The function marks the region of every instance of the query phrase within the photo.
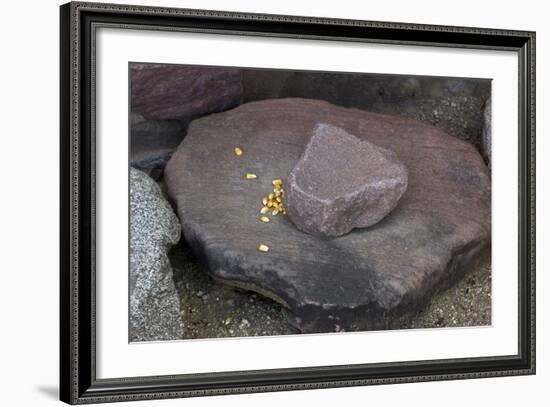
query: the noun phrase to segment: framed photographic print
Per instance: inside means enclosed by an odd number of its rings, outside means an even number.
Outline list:
[[[101,4],[76,2],[61,6],[61,400],[71,404],[531,374],[535,373],[535,38],[534,32]]]

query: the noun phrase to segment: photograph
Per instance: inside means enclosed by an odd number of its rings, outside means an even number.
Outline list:
[[[280,69],[139,62],[128,62],[129,296],[128,341],[135,342],[311,334],[341,334],[346,332],[415,329],[439,329],[492,326],[491,231],[491,110],[492,78],[452,77]]]

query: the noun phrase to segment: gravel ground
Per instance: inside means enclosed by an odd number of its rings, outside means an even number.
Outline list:
[[[476,147],[480,153],[482,153],[481,136],[483,125],[483,111],[485,102],[476,97],[468,96],[453,95],[445,97],[423,100],[423,102],[418,104],[417,110],[411,113],[407,112],[399,112],[400,115],[411,118],[421,122],[427,123],[440,128],[449,134],[453,136],[468,142]]]
[[[295,334],[300,333],[286,321],[279,304],[258,294],[232,287],[214,280],[200,266],[184,243],[180,242],[171,252],[170,257],[174,271],[176,285],[181,301],[181,312],[184,323],[184,338],[189,339]],[[489,325],[491,321],[491,272],[489,255],[475,263],[472,270],[456,285],[435,295],[432,301],[413,318],[403,323],[401,328],[431,328],[476,326]]]

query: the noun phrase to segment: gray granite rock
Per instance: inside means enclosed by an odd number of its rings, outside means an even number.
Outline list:
[[[285,204],[289,217],[300,230],[312,234],[322,236],[339,236],[347,233],[356,228],[368,227],[382,220],[397,204],[407,187],[407,171],[394,152],[375,145],[366,140],[361,140],[341,128],[326,124],[319,124],[315,128],[302,156],[289,175],[286,189],[287,197]]]
[[[180,240],[180,226],[177,218],[169,204],[163,196],[158,185],[144,173],[131,167],[130,172],[130,320],[129,341],[171,340],[182,339],[183,331],[178,294],[175,287],[172,270],[167,254],[170,247]]]
[[[308,99],[278,99],[245,104],[235,109],[192,121],[188,134],[170,160],[164,173],[169,194],[177,207],[186,241],[206,269],[218,280],[268,296],[283,305],[291,322],[304,332],[317,332],[396,328],[401,326],[406,315],[413,314],[426,304],[437,290],[461,279],[475,257],[489,245],[491,233],[491,184],[489,171],[482,158],[472,145],[448,135],[440,129],[408,119],[335,106],[326,102]],[[310,235],[297,229],[287,216],[275,216],[268,224],[258,220],[261,198],[272,189],[273,178],[286,178],[302,155],[314,129],[320,122],[339,127],[361,139],[395,152],[408,171],[408,188],[396,208],[381,221],[369,228],[356,229],[343,236],[328,238]],[[244,154],[237,158],[233,152],[236,145],[242,147]],[[267,253],[257,251],[260,242],[270,247]],[[247,171],[258,175],[252,182],[244,177]]]

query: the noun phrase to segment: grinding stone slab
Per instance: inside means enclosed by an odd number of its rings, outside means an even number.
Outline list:
[[[185,138],[167,165],[165,174],[169,195],[176,205],[185,239],[210,273],[219,280],[267,295],[287,308],[290,321],[305,332],[318,332],[391,328],[426,304],[436,289],[456,281],[462,276],[473,257],[489,245],[491,225],[489,172],[478,152],[470,145],[446,134],[437,128],[406,119],[335,106],[326,102],[308,99],[277,99],[245,104],[235,109],[193,121]],[[340,127],[360,138],[395,152],[408,171],[408,188],[395,209],[380,222],[370,228],[354,230],[345,236],[331,238],[316,237],[300,231],[284,216],[278,216],[266,224],[259,221],[261,198],[271,191],[273,178],[286,178],[300,157],[318,122]],[[236,146],[243,147],[244,154],[237,158],[233,152]],[[250,181],[244,178],[247,172],[254,172],[259,178]],[[271,248],[266,254],[258,251],[260,242]]]

